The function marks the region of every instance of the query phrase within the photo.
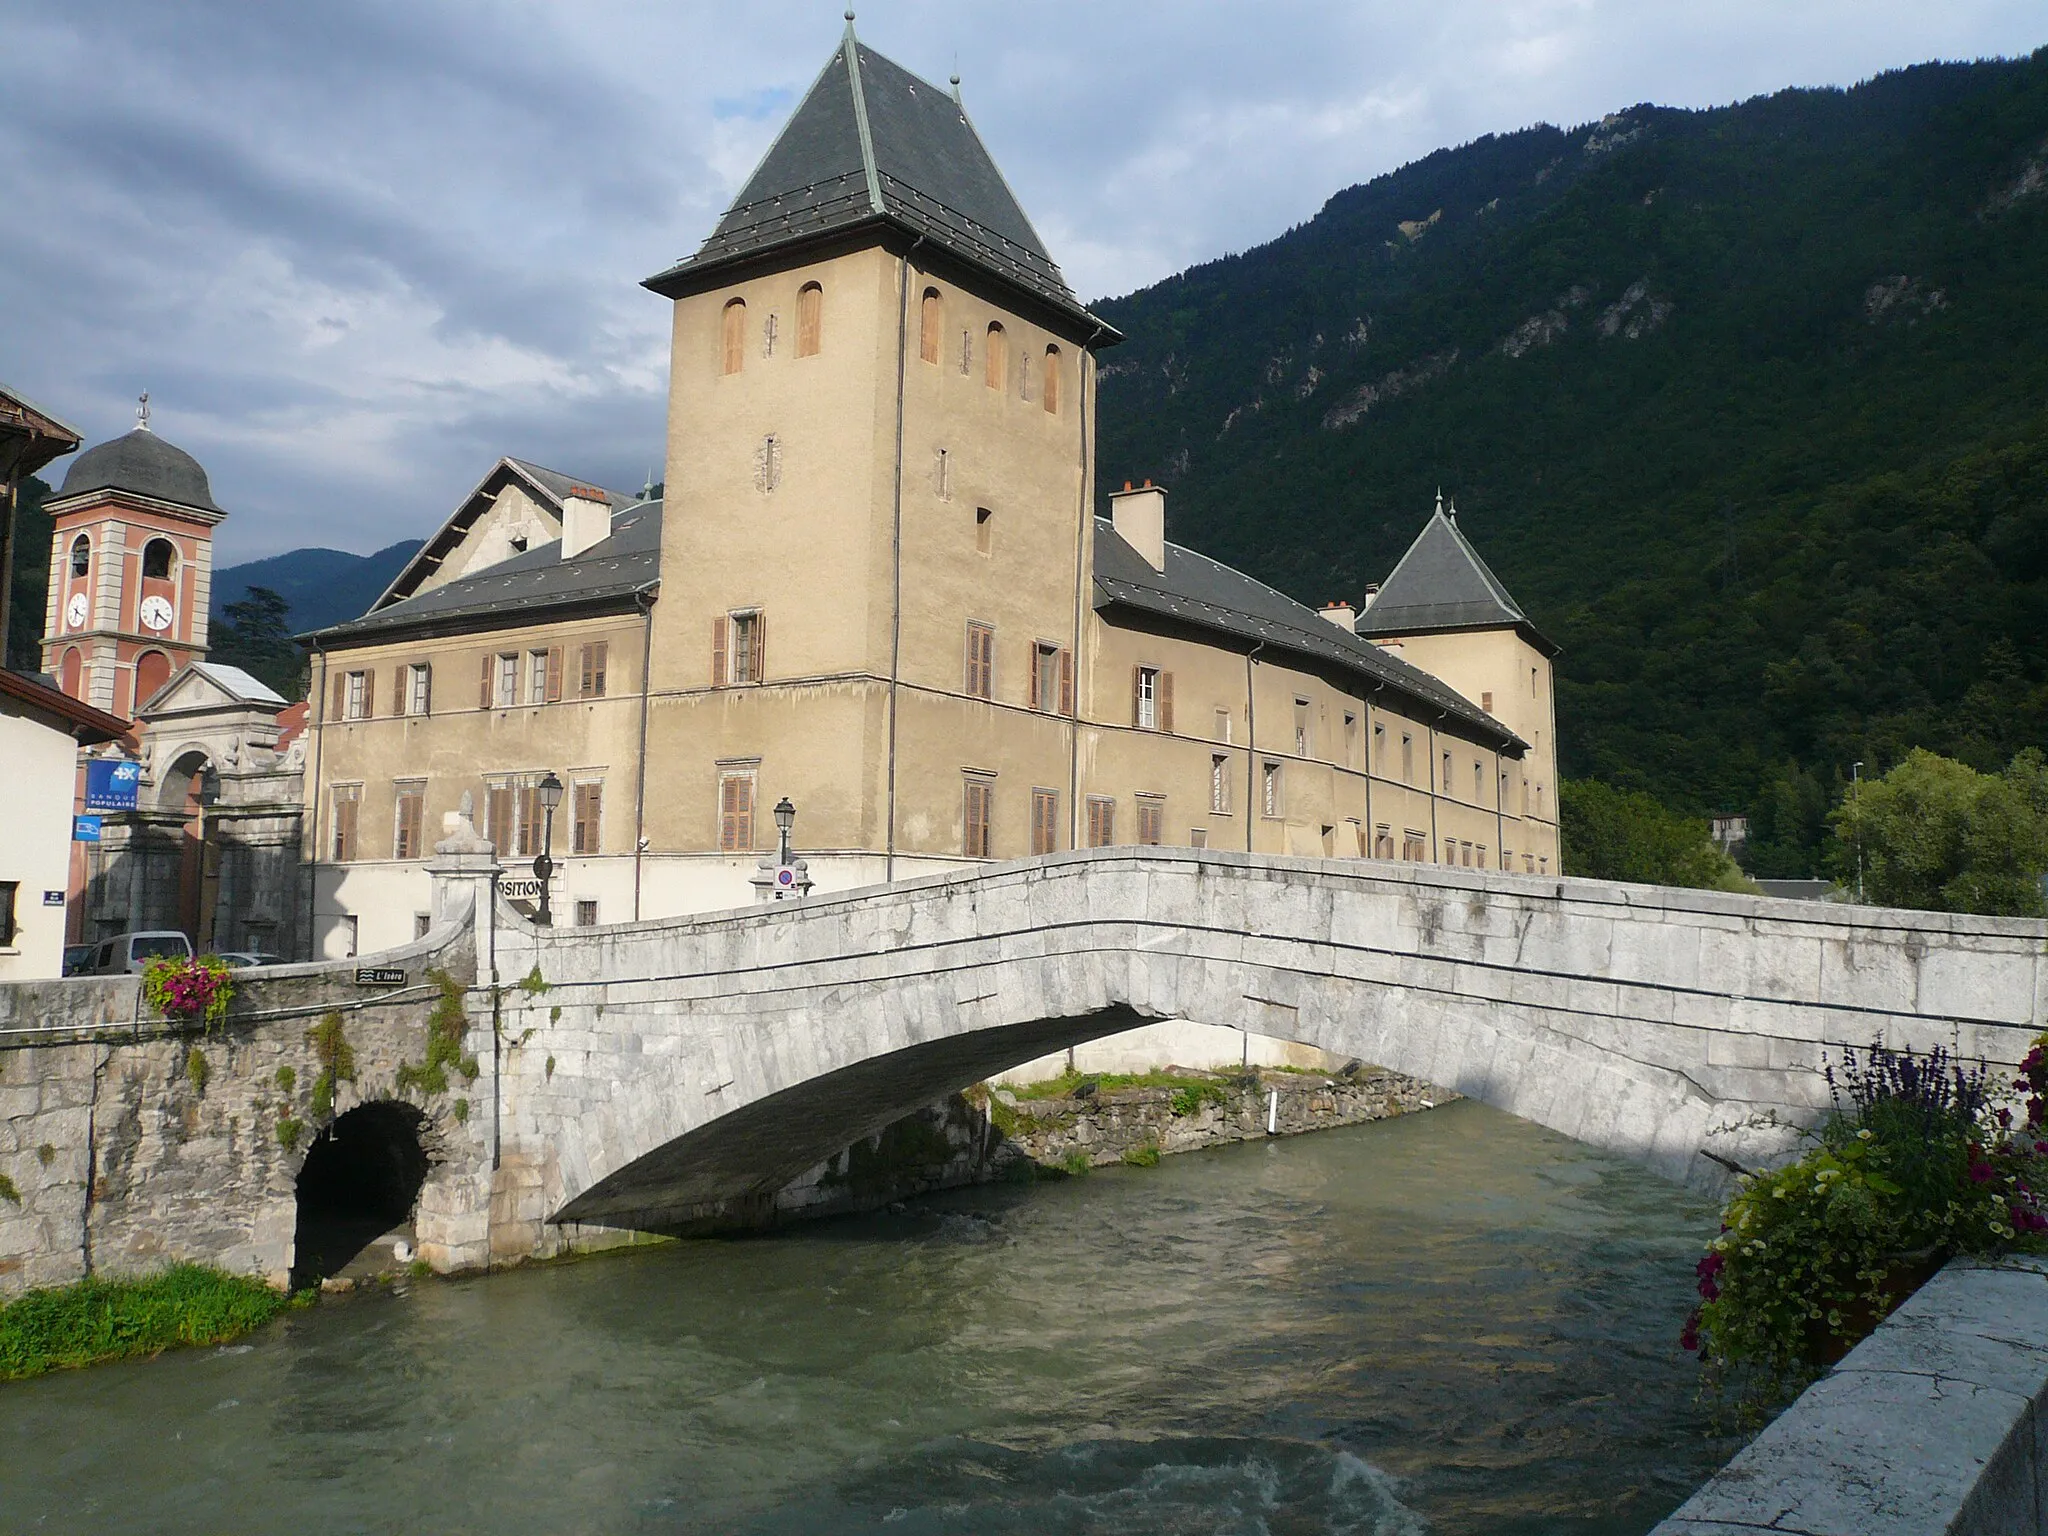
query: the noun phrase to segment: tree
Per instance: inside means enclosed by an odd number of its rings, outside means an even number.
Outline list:
[[[1645,793],[1620,789],[1595,780],[1566,780],[1560,786],[1562,857],[1566,873],[1585,877],[1682,887],[1742,891],[1755,889],[1727,853],[1711,841],[1705,821],[1676,814]]]
[[[2046,915],[2041,880],[2048,867],[2048,762],[2037,748],[2020,753],[2001,774],[1982,774],[1966,764],[1917,748],[1882,778],[1865,782],[1830,817],[1837,839],[1833,862],[1842,878],[1853,879],[1860,853],[1865,895],[1876,904],[1930,910],[2021,916]]]
[[[240,600],[226,605],[210,636],[209,658],[243,668],[290,700],[303,696],[306,668],[301,654],[289,631],[289,601],[271,589],[254,586]]]

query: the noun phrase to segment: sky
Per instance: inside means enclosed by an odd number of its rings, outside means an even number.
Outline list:
[[[502,454],[628,491],[662,470],[668,305],[638,285],[702,241],[839,40],[844,0],[326,0],[314,5],[148,0],[0,0],[0,381],[65,418],[94,443],[131,429],[137,393],[150,391],[153,429],[200,459],[229,518],[217,534],[217,566],[311,544],[363,552],[432,531]],[[1845,85],[1915,61],[2022,55],[2048,41],[2041,0],[1255,0],[867,0],[856,23],[863,41],[936,82],[958,70],[969,112],[1075,290],[1087,299],[1123,294],[1202,260],[1260,244],[1311,217],[1332,194],[1445,146],[1546,120],[1570,128],[1639,102],[1703,108],[1792,85]]]

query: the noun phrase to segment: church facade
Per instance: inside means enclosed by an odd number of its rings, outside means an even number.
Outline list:
[[[550,835],[541,782],[564,786],[552,833],[556,922],[607,923],[743,904],[776,834],[769,807],[786,798],[797,810],[795,842],[822,890],[1075,847],[1144,841],[1318,856],[1427,860],[1540,875],[1558,869],[1550,646],[1441,508],[1373,600],[1316,611],[1166,538],[1166,491],[1147,483],[1095,500],[1096,355],[1120,338],[1075,299],[957,99],[872,52],[849,31],[776,143],[701,250],[646,283],[673,304],[666,479],[636,498],[503,460],[366,616],[305,637],[314,654],[303,788],[309,931],[330,954],[408,940],[428,907],[423,860],[444,817],[467,800],[509,864],[530,860]]]

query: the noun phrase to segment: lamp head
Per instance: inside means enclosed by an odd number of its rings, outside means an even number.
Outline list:
[[[549,771],[537,786],[540,800],[545,810],[552,811],[560,804],[565,789],[561,781],[553,771]]]
[[[796,808],[786,795],[778,802],[773,811],[774,820],[781,832],[786,833],[792,828],[796,815]]]

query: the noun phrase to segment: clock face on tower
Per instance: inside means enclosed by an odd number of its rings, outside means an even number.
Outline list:
[[[66,605],[65,617],[68,627],[74,630],[83,628],[87,619],[88,605],[86,595],[82,592],[72,594]]]
[[[161,595],[152,595],[144,599],[140,605],[139,616],[144,626],[154,632],[161,632],[169,628],[173,619],[173,609],[169,600]]]

